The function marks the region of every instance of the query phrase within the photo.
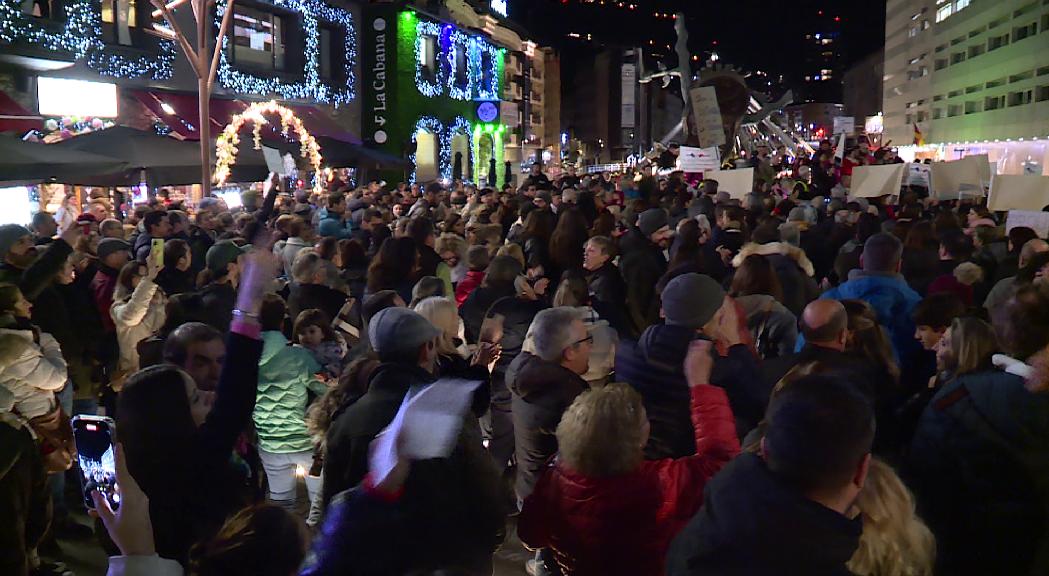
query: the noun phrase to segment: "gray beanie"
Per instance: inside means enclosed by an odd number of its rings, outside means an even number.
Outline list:
[[[693,273],[686,273],[673,278],[666,286],[661,295],[663,311],[667,325],[680,326],[692,329],[699,329],[712,319],[724,303],[725,293],[721,286],[709,276]]]
[[[24,237],[32,234],[26,227],[16,224],[8,224],[0,226],[0,260],[6,259],[7,254],[11,247]]]
[[[650,236],[661,228],[668,225],[668,218],[666,212],[662,209],[658,208],[655,208],[644,211],[639,217],[638,222],[638,227],[646,237]]]

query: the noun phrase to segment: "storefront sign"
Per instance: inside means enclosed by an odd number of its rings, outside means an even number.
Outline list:
[[[365,32],[363,42],[365,55],[363,81],[365,97],[363,104],[362,117],[365,137],[380,145],[386,144],[391,137],[389,124],[394,121],[390,107],[394,93],[394,81],[396,76],[393,72],[396,58],[396,48],[397,14],[394,10],[383,7],[370,10],[363,26]]]
[[[113,118],[118,116],[118,107],[117,86],[113,84],[61,78],[38,77],[38,101],[40,114],[46,116],[77,116]]]

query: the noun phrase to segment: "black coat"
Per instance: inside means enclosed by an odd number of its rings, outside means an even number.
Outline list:
[[[191,268],[185,271],[181,271],[173,265],[167,265],[158,272],[155,282],[164,292],[169,297],[177,294],[186,293],[194,291],[195,285],[195,275]]]
[[[306,284],[292,283],[288,300],[288,313],[293,322],[303,310],[314,309],[320,309],[326,314],[330,322],[334,322],[348,298],[347,294],[321,284]]]
[[[470,293],[459,309],[459,316],[463,319],[466,341],[470,344],[477,344],[483,321],[493,303],[501,298],[516,295],[512,286],[507,289],[498,289],[484,286],[480,286]]]
[[[548,362],[526,352],[519,354],[507,370],[506,381],[512,393],[512,412],[516,450],[517,470],[515,489],[518,499],[523,499],[531,493],[539,477],[549,461],[559,451],[555,432],[564,412],[579,394],[587,388],[587,384],[580,376],[558,364]]]
[[[627,295],[627,289],[619,270],[610,260],[588,276],[588,290],[592,306],[601,318],[608,320],[610,325],[622,334],[629,333],[630,327],[629,317],[625,310]]]
[[[808,576],[851,576],[846,565],[858,547],[863,524],[859,518],[852,520],[803,496],[778,480],[768,469],[763,460],[755,454],[742,454],[722,469],[704,488],[704,506],[672,542],[667,557],[667,576],[740,576],[763,575]]]
[[[190,229],[188,242],[192,256],[191,269],[195,275],[203,270],[206,264],[206,253],[216,241],[206,231],[196,226],[192,226]]]
[[[232,312],[236,305],[237,292],[235,288],[229,283],[213,283],[204,287],[199,291],[202,299],[204,308],[203,317],[208,324],[223,333],[228,332],[232,317]]]
[[[419,260],[419,268],[418,277],[431,276],[437,276],[437,268],[442,261],[440,256],[432,247],[425,245],[418,246]]]
[[[659,322],[660,298],[656,290],[656,284],[667,271],[667,261],[660,247],[646,239],[643,243],[637,243],[634,249],[624,254],[620,261],[619,268],[627,289],[627,310],[636,332],[640,333],[649,326]]]

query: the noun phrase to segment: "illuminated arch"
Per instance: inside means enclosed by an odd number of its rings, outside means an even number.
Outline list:
[[[218,137],[216,144],[216,159],[215,180],[219,186],[224,185],[230,174],[231,168],[235,162],[240,142],[239,131],[247,121],[253,124],[253,143],[256,150],[261,149],[261,127],[270,123],[263,115],[270,114],[279,116],[282,134],[286,136],[290,130],[294,130],[300,142],[300,155],[308,159],[314,171],[314,192],[319,193],[323,191],[320,175],[322,158],[319,145],[293,111],[272,100],[264,103],[253,103],[244,111],[234,116]]]

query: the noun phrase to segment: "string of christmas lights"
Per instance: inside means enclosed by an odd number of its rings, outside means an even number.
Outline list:
[[[473,90],[477,84],[475,67],[472,62],[477,55],[472,48],[473,38],[452,27],[447,27],[442,37],[442,49],[449,72],[446,76],[449,96],[456,100],[470,100]],[[461,83],[457,71],[458,67],[456,61],[460,52],[466,60],[465,70],[467,76],[465,83]]]
[[[417,178],[417,136],[420,131],[428,132],[438,138],[438,142],[440,142],[440,138],[444,131],[444,124],[438,119],[431,116],[423,116],[418,119],[412,132],[411,138],[415,148],[408,157],[412,165],[412,172],[409,178],[409,183],[415,183]]]
[[[441,158],[441,170],[443,178],[450,179],[452,175],[453,164],[452,143],[455,136],[460,135],[466,136],[467,140],[467,148],[464,160],[467,166],[472,161],[473,141],[473,132],[471,124],[467,119],[462,116],[457,116],[452,123],[443,130],[440,140],[441,144],[440,156]]]
[[[223,49],[220,53],[218,76],[221,85],[238,93],[262,95],[278,94],[285,99],[310,99],[339,106],[357,98],[354,66],[358,58],[356,46],[356,32],[351,13],[345,10],[328,6],[319,0],[274,0],[272,4],[301,14],[305,45],[304,79],[300,82],[292,82],[284,79],[263,77],[237,70],[228,58],[230,34],[223,37]],[[322,81],[320,75],[319,22],[344,28],[344,72],[346,80],[337,89]],[[220,25],[227,3],[221,0],[216,3],[216,26]]]
[[[479,37],[471,36],[450,25],[429,21],[418,21],[415,25],[415,86],[424,97],[431,98],[446,95],[456,100],[487,99],[494,100],[499,98],[499,70],[504,50]],[[427,38],[431,38],[440,53],[435,58],[436,70],[428,70],[425,66],[424,49]],[[457,76],[456,60],[460,50],[464,51],[467,78],[464,85]]]
[[[435,46],[442,31],[440,26],[437,22],[421,21],[416,24],[415,57],[416,68],[415,73],[416,86],[420,93],[426,97],[431,98],[443,95],[445,82],[442,76],[444,69],[440,64],[440,59],[436,57],[435,61],[438,65],[436,71],[428,71],[424,69],[423,62],[425,58],[423,57],[424,43],[427,37],[433,38]]]
[[[103,39],[98,5],[91,0],[72,0],[65,4],[65,16],[64,27],[56,31],[45,24],[54,20],[37,18],[22,11],[22,3],[14,0],[1,0],[0,5],[0,41],[7,43],[22,41],[53,51],[68,51],[78,60],[87,57],[88,66],[103,75],[121,78],[135,78],[148,75],[152,80],[164,80],[172,77],[172,65],[174,57],[174,42],[161,41],[159,57],[148,55],[132,58],[114,52]]]
[[[499,90],[499,76],[498,71],[504,50],[482,39],[474,37],[471,43],[471,50],[474,54],[471,60],[474,69],[473,74],[476,81],[477,98],[485,100],[496,100],[500,99]],[[484,69],[485,54],[489,56],[488,70]]]

